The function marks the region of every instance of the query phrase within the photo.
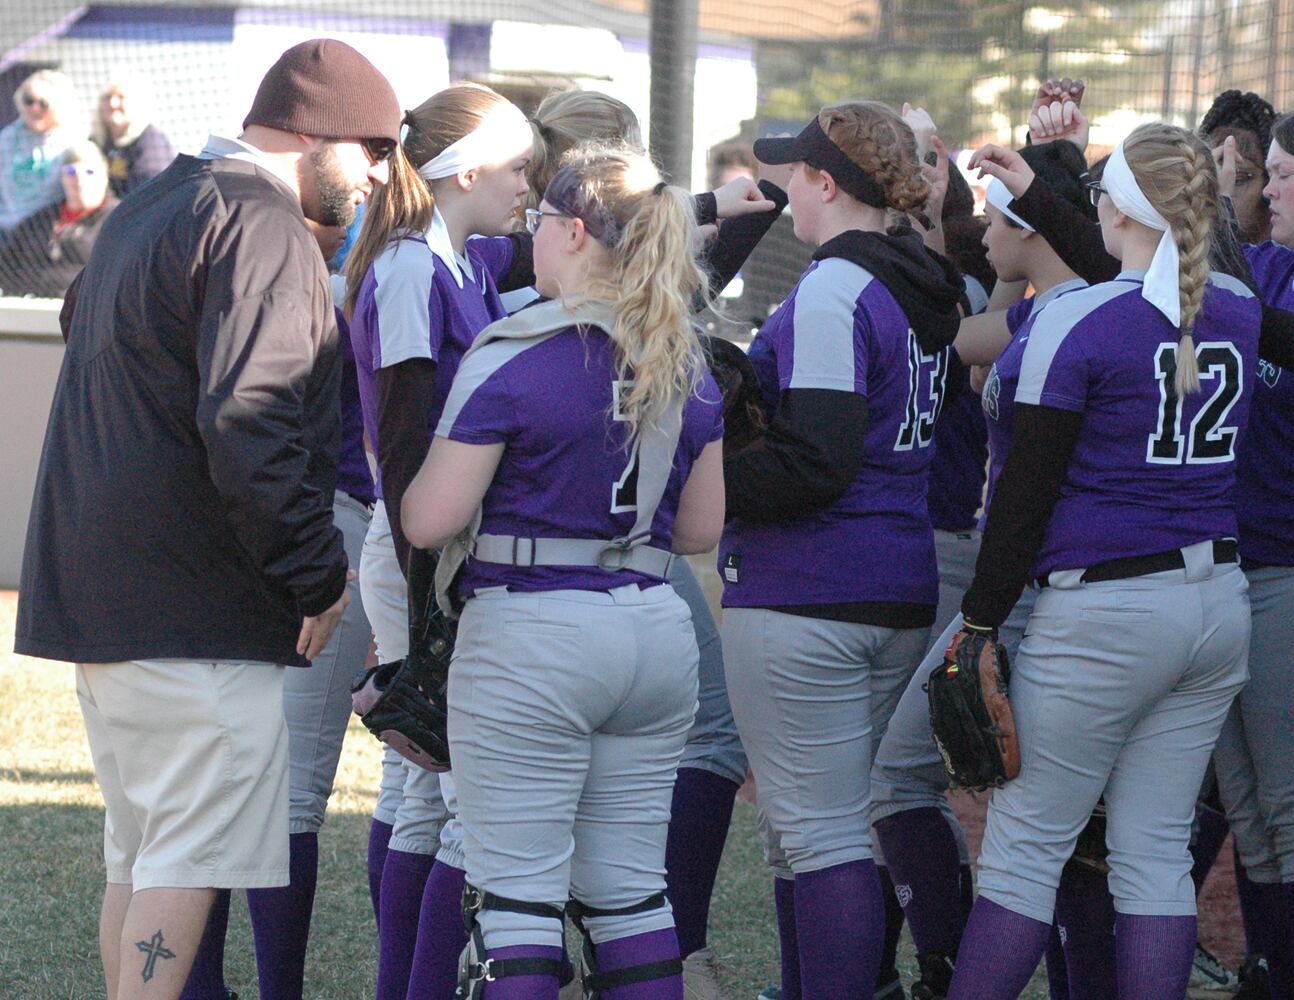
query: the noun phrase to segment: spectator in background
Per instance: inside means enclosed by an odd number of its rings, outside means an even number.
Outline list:
[[[59,172],[63,155],[77,138],[76,128],[80,121],[78,102],[72,82],[66,75],[52,70],[40,70],[26,78],[15,92],[13,99],[20,118],[0,130],[0,230],[8,230],[39,209],[59,202],[63,195]]]
[[[90,141],[82,141],[67,151],[60,173],[62,201],[37,210],[0,238],[0,294],[61,298],[86,262],[102,226],[118,202],[109,189],[107,164],[98,147]]]
[[[169,138],[153,122],[152,87],[140,78],[118,76],[108,83],[100,96],[95,138],[107,159],[112,193],[121,198],[169,166],[175,156],[175,150]]]

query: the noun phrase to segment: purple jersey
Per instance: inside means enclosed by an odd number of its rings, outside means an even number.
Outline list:
[[[1024,350],[1029,338],[1028,325],[1052,302],[1062,295],[1088,286],[1082,279],[1073,279],[1054,286],[1043,293],[1025,298],[1007,310],[1007,324],[1013,336],[990,370],[981,395],[982,410],[987,420],[990,459],[984,517],[980,521],[981,530],[990,505],[995,485],[1004,464],[1009,446],[1016,392]]]
[[[986,429],[980,401],[969,385],[970,371],[953,352],[948,377],[948,400],[936,425],[928,483],[928,505],[931,524],[935,529],[953,532],[974,529],[982,497],[987,457]],[[982,285],[972,277],[964,276],[963,280],[972,315],[984,312],[988,302],[988,296]]]
[[[1246,426],[1256,367],[1261,305],[1238,279],[1214,273],[1193,330],[1202,389],[1183,398],[1174,391],[1178,330],[1141,295],[1144,271],[1125,271],[1112,281],[1072,292],[1052,303],[1028,326],[1015,402],[1057,408],[1083,414],[1082,427],[1033,574],[1086,567],[1109,560],[1163,552],[1210,539],[1237,536],[1232,496],[1237,441]]]
[[[433,405],[428,424],[429,433],[435,429],[460,360],[479,332],[492,322],[506,315],[495,284],[512,263],[513,243],[506,237],[470,239],[463,257],[456,257],[450,248],[434,238],[429,244],[429,233],[407,234],[391,242],[364,276],[352,318],[351,331],[365,429],[374,452],[378,452],[376,371],[410,359],[425,358],[436,363]],[[382,475],[378,468],[377,495],[382,496]]]
[[[436,435],[471,444],[504,443],[505,449],[497,471],[483,501],[480,533],[525,537],[612,539],[628,533],[636,521],[636,450],[627,450],[627,423],[614,419],[613,388],[618,385],[611,339],[596,327],[583,334],[574,326],[542,341],[497,340],[475,351],[462,370]],[[684,484],[703,448],[723,435],[720,394],[709,373],[687,402],[673,468],[652,525],[651,546],[670,550],[673,523]],[[505,586],[517,591],[544,591],[561,589],[606,590],[632,583],[660,583],[664,578],[627,570],[610,571],[592,567],[520,567],[479,561],[469,556],[459,592],[466,598],[482,588]]]
[[[1268,362],[1259,359],[1249,424],[1238,458],[1235,496],[1241,558],[1248,565],[1294,566],[1294,376]],[[1294,250],[1269,241],[1260,245],[1244,247],[1263,301],[1270,306],[1294,311]]]
[[[843,496],[829,508],[804,518],[772,524],[736,519],[728,524],[719,549],[725,579],[724,607],[766,607],[873,602],[900,602],[936,606],[938,585],[933,535],[927,508],[927,479],[935,422],[942,404],[951,348],[924,355],[902,309],[885,286],[864,268],[835,256],[812,263],[780,308],[765,323],[748,352],[766,401],[775,409],[784,390],[821,389],[858,393],[867,399],[868,419],[862,468]]]
[[[373,504],[376,495],[374,483],[364,444],[364,426],[355,359],[350,337],[349,326],[341,310],[337,308],[336,313],[343,364],[340,392],[342,415],[342,429],[336,487],[365,504]]]

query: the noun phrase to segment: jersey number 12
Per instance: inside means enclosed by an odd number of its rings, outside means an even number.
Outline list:
[[[1155,370],[1160,396],[1156,431],[1148,437],[1147,462],[1154,464],[1213,464],[1233,461],[1237,427],[1222,426],[1240,393],[1242,364],[1240,354],[1232,344],[1224,342],[1205,342],[1195,347],[1202,391],[1213,385],[1213,392],[1191,421],[1184,436],[1182,429],[1182,401],[1176,392],[1177,344],[1160,343],[1155,355]]]

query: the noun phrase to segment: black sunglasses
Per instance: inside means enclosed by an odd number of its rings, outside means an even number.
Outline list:
[[[386,161],[395,153],[398,143],[394,140],[384,138],[371,138],[359,140],[361,145],[373,165],[379,164]]]
[[[22,98],[23,105],[27,107],[39,107],[43,110],[48,110],[50,105],[48,101],[43,98],[39,98],[28,95]]]

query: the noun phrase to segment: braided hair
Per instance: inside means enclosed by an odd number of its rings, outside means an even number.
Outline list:
[[[1200,136],[1215,146],[1214,137],[1220,142],[1228,136],[1235,136],[1240,153],[1257,164],[1262,165],[1272,140],[1272,132],[1277,116],[1272,105],[1255,93],[1231,89],[1219,94],[1202,119],[1198,131]]]

